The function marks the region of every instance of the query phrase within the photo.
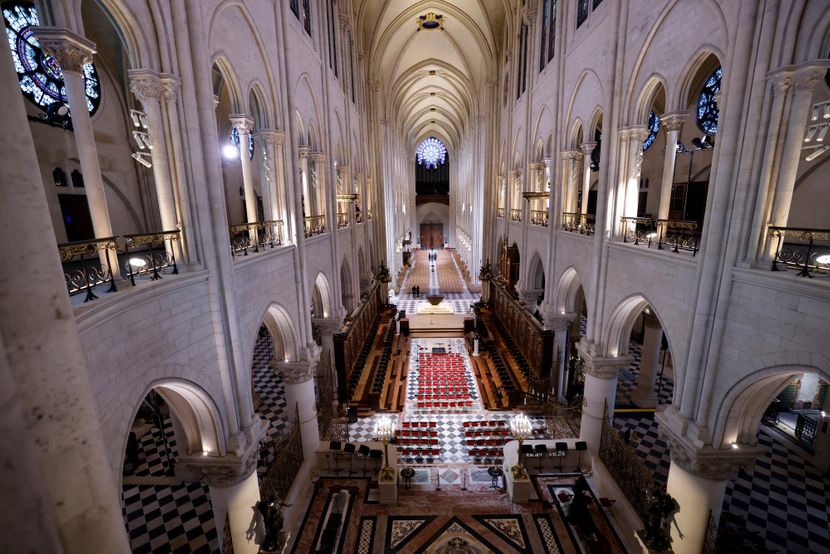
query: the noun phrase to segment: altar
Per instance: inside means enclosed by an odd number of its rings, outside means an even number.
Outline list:
[[[474,316],[466,314],[455,314],[452,305],[440,296],[430,296],[427,303],[419,305],[415,314],[408,314],[405,319],[408,323],[408,328],[413,338],[434,337],[463,337],[465,330],[465,320],[474,321]]]

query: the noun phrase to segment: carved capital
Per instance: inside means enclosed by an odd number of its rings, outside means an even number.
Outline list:
[[[249,134],[252,132],[254,125],[254,121],[252,117],[244,114],[233,114],[229,115],[229,119],[234,127],[240,135]]]
[[[33,31],[43,51],[55,58],[63,71],[82,73],[83,66],[91,62],[96,50],[95,43],[66,29],[54,27],[34,27]]]
[[[572,150],[565,150],[561,151],[560,155],[562,160],[568,161],[575,160],[581,160],[583,156],[582,151],[574,149]]]
[[[586,142],[581,145],[581,149],[583,153],[583,154],[586,158],[591,156],[595,147],[596,147],[597,143],[593,142]]]
[[[178,92],[181,86],[181,80],[173,74],[165,73],[161,75],[161,94],[164,101],[171,103],[175,103],[177,100]]]
[[[300,146],[298,149],[298,154],[300,158],[309,158],[310,154],[310,148],[307,146]]]
[[[664,129],[668,132],[681,131],[684,123],[688,117],[688,112],[670,112],[662,115],[660,119]]]
[[[583,364],[584,369],[587,374],[600,379],[612,379],[617,377],[619,369],[627,367],[632,363],[634,359],[632,355],[612,356],[602,356],[597,352],[597,344],[584,338],[575,345]]]
[[[275,145],[282,144],[285,134],[283,131],[268,129],[263,129],[255,132],[254,138],[264,145]]]
[[[288,362],[273,360],[271,365],[282,377],[285,382],[289,384],[298,384],[306,382],[313,378],[315,374],[316,363],[312,363],[307,360],[303,360],[295,362]]]
[[[642,143],[649,136],[649,131],[647,127],[643,126],[634,126],[629,128],[628,129],[629,134],[628,136],[629,140],[636,143]]]
[[[326,156],[324,153],[320,152],[311,152],[310,155],[311,160],[318,163],[324,163],[326,160]]]
[[[535,20],[536,16],[538,12],[538,5],[534,2],[529,2],[524,8],[522,12],[522,16],[524,20],[528,26],[532,26]]]
[[[570,325],[576,317],[576,313],[561,313],[554,304],[544,303],[538,307],[543,318],[545,328],[557,332],[562,332]]]
[[[796,90],[804,90],[807,92],[812,92],[818,82],[823,78],[826,73],[828,68],[827,67],[811,66],[799,69],[796,73],[795,80],[795,86]]]
[[[256,447],[247,449],[244,456],[229,455],[220,457],[195,455],[181,456],[177,459],[178,464],[188,470],[199,474],[211,487],[229,487],[246,480],[256,469],[260,450]]]
[[[162,84],[159,74],[151,70],[142,69],[128,70],[129,82],[129,89],[144,106],[148,100],[153,100],[158,101],[162,93]]]
[[[343,328],[342,321],[335,318],[312,318],[312,324],[318,328],[323,335],[333,335]]]
[[[717,449],[707,445],[703,446],[696,446],[684,437],[679,437],[670,432],[666,432],[661,425],[658,429],[658,434],[668,445],[671,452],[671,461],[683,469],[700,477],[712,480],[727,480],[736,476],[740,467],[751,468],[758,457],[764,453],[764,449],[748,445],[737,445],[737,448],[731,448]]]
[[[339,16],[339,21],[341,29],[345,32],[349,31],[351,27],[351,23],[348,14],[340,13]]]

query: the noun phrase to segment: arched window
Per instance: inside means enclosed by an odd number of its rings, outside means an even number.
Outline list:
[[[658,115],[653,111],[651,111],[649,117],[647,126],[649,133],[643,143],[643,152],[647,151],[652,145],[655,141],[660,128],[660,119]]]
[[[718,127],[719,110],[716,97],[720,93],[722,73],[722,67],[718,66],[706,81],[698,98],[697,103],[696,117],[699,128],[708,135],[713,135],[717,133]]]
[[[434,137],[429,137],[422,142],[418,147],[416,153],[417,162],[425,167],[425,169],[437,169],[438,165],[443,165],[446,160],[446,149],[442,141]]]
[[[19,85],[25,97],[45,110],[49,105],[58,102],[68,105],[62,70],[54,57],[45,54],[39,46],[39,42],[34,35],[32,27],[41,25],[34,3],[14,1],[2,3],[2,11],[14,64],[18,75]],[[91,115],[95,113],[100,104],[101,92],[97,72],[93,64],[86,64],[83,69],[87,107]]]

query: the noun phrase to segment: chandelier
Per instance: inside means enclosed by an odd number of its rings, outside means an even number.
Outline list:
[[[443,143],[438,139],[434,137],[429,137],[422,142],[418,147],[416,153],[417,163],[424,165],[425,169],[436,169],[439,164],[444,164],[446,160],[446,149]]]

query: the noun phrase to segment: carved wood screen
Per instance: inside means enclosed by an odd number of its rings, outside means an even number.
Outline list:
[[[378,315],[381,303],[379,283],[375,282],[369,292],[366,300],[358,309],[354,315],[345,332],[335,334],[334,339],[336,369],[338,374],[338,399],[342,402],[347,402],[349,398],[348,383],[357,363],[360,352],[367,338],[375,339],[368,336]]]
[[[549,375],[553,356],[553,331],[545,330],[540,322],[536,319],[497,281],[491,280],[493,312],[507,331],[529,364],[537,378],[544,378]]]

